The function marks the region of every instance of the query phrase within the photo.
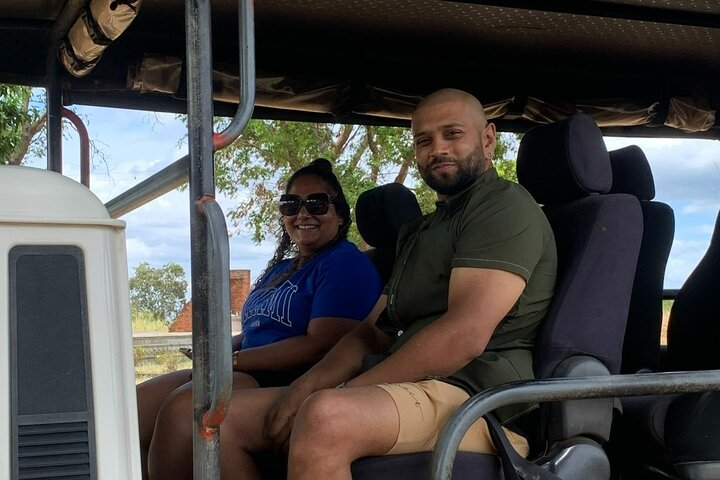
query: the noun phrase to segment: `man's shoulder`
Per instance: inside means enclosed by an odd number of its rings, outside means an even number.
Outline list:
[[[496,178],[491,182],[486,184],[482,187],[474,190],[468,197],[462,209],[463,216],[479,220],[485,217],[501,218],[506,222],[514,223],[516,221],[545,218],[540,207],[526,189],[517,183],[500,178]],[[502,212],[501,216],[496,214]]]

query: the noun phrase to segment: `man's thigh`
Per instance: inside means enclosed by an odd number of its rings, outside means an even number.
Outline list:
[[[383,390],[375,386],[365,386],[342,389],[329,389],[316,392],[304,403],[295,422],[292,441],[296,449],[301,448],[303,443],[309,440],[313,443],[329,446],[334,449],[337,456],[342,451],[350,460],[358,457],[383,455],[391,448],[397,437],[399,422],[397,410],[391,397]]]
[[[397,440],[388,454],[398,454],[433,450],[440,432],[453,414],[470,396],[462,389],[439,380],[428,380],[415,383],[383,384],[378,386],[388,393],[396,405],[399,417],[399,428]],[[460,446],[460,451],[493,454],[497,453],[492,441],[485,421],[481,419],[470,427]],[[520,454],[524,456],[528,454],[528,443],[523,437],[505,429],[511,443]]]

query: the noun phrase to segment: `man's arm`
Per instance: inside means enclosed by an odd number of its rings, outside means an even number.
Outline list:
[[[275,404],[270,410],[266,419],[265,434],[278,445],[283,445],[287,442],[294,417],[303,401],[311,394],[324,388],[331,388],[357,375],[360,370],[364,356],[371,353],[377,353],[385,351],[391,343],[392,338],[378,329],[374,324],[386,305],[387,297],[382,295],[369,315],[361,324],[346,335],[316,364],[307,372],[291,384],[278,398]]]
[[[453,268],[449,286],[448,310],[443,316],[418,332],[395,352],[375,367],[347,382],[348,386],[374,385],[380,383],[414,382],[429,376],[447,376],[457,371],[483,352],[497,326],[515,304],[524,290],[526,283],[523,277],[506,271],[476,268]]]

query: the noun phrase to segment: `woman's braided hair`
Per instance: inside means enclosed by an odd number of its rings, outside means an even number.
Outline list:
[[[326,158],[317,158],[307,165],[299,169],[291,176],[286,185],[285,193],[289,192],[293,184],[298,178],[306,176],[316,176],[326,183],[336,211],[343,221],[334,239],[317,252],[313,256],[328,248],[341,240],[346,239],[351,225],[350,207],[345,196],[341,185],[332,169],[332,165]],[[281,236],[274,254],[260,278],[270,269],[292,255],[297,255],[299,249],[293,244],[289,235],[285,229],[282,218],[280,220]],[[300,262],[290,270],[289,275],[300,267]],[[303,263],[307,262],[307,257]]]

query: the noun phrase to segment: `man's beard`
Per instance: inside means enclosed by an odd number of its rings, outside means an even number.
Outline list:
[[[478,178],[484,172],[484,150],[479,146],[464,158],[458,159],[446,156],[434,158],[420,173],[425,182],[436,192],[443,195],[450,196],[458,193],[463,190]],[[457,172],[435,172],[431,169],[434,165],[445,162],[454,162],[457,168]]]

